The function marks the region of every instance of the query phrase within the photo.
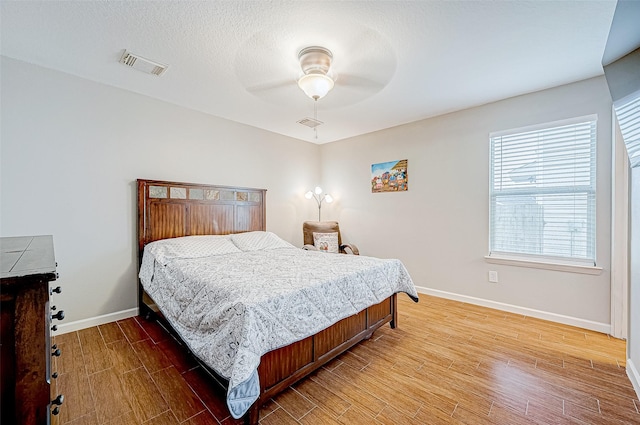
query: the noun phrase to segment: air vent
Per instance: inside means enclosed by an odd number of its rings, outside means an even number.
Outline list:
[[[318,126],[324,123],[322,122],[312,118],[304,118],[296,122],[298,123],[313,129]]]
[[[119,62],[125,65],[145,73],[152,74],[158,76],[162,75],[168,67],[168,65],[160,64],[162,63],[155,62],[132,53],[125,50]]]

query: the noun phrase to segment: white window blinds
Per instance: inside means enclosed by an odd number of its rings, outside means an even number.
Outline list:
[[[640,165],[640,93],[636,98],[619,106],[615,107],[616,114],[623,138],[629,157],[630,165],[632,168]]]
[[[531,128],[491,134],[490,231],[490,255],[513,254],[524,256],[567,260],[571,262],[595,264],[596,116],[590,116],[578,119]]]

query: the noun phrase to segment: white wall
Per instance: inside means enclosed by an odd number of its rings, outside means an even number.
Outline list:
[[[628,328],[627,351],[628,355],[627,370],[636,391],[640,395],[640,255],[640,196],[640,172],[637,166],[631,173],[631,198],[630,205],[618,197],[614,201],[614,210],[629,209],[630,218],[630,233],[629,260],[625,263],[629,266],[628,297]],[[613,101],[617,102],[624,99],[640,90],[640,49],[636,49],[618,60],[604,67],[605,75]],[[612,27],[612,32],[620,22],[619,18],[626,23],[635,22],[630,16],[637,15],[640,11],[639,5],[628,2],[618,4]],[[620,168],[628,167],[629,161],[616,163],[617,178],[624,174]],[[619,267],[616,267],[614,277],[617,277]],[[617,266],[625,266],[624,262],[618,262]],[[616,134],[620,135],[619,128],[616,128]],[[617,34],[623,34],[618,27]],[[619,9],[624,6],[623,12]]]
[[[613,101],[617,101],[637,91],[640,86],[640,72],[637,71],[640,69],[640,48],[638,48],[612,63],[604,67],[605,75]]]
[[[610,316],[611,99],[603,76],[389,129],[321,146],[321,167],[323,187],[337,199],[323,214],[325,219],[339,219],[344,240],[355,243],[365,255],[399,258],[403,261],[418,286],[474,299],[490,301],[490,305],[538,310],[546,317],[608,332]],[[598,113],[597,182],[597,264],[604,269],[599,276],[490,264],[483,258],[488,252],[489,132],[587,115]],[[370,193],[370,165],[375,163],[408,158],[409,191],[402,193]],[[500,284],[488,283],[488,270],[498,270]]]
[[[640,396],[640,167],[636,167],[631,170],[631,226],[630,269],[629,309],[628,368],[629,375],[634,385],[637,394]]]
[[[630,177],[629,168],[629,158],[616,117],[612,115],[613,122],[612,149],[612,228],[611,237],[612,241],[611,270],[611,335],[617,338],[628,339],[628,316],[629,270],[629,260],[630,222],[629,181]]]
[[[0,235],[53,234],[64,293],[57,302],[68,314],[69,322],[135,308],[136,292],[135,178],[147,178],[268,188],[267,227],[298,246],[301,242],[300,222],[315,217],[315,204],[303,198],[303,192],[319,182],[337,201],[323,206],[323,219],[339,219],[345,241],[356,243],[365,255],[401,258],[420,287],[539,311],[573,319],[587,327],[608,326],[610,293],[610,99],[603,77],[519,97],[322,146],[305,143],[58,72],[3,58],[2,69]],[[488,132],[595,113],[598,117],[598,265],[605,269],[597,276],[487,264],[484,259],[488,243]],[[370,164],[404,158],[409,160],[410,191],[403,193],[370,194]],[[500,284],[488,284],[487,271],[498,270]]]
[[[141,178],[267,188],[267,228],[298,246],[302,244],[301,222],[314,216],[314,208],[302,195],[319,180],[319,146],[210,116],[129,92],[2,57],[1,78],[1,159],[0,236],[53,234],[63,294],[56,297],[56,303],[66,311],[66,323],[136,308],[137,302],[136,178]]]

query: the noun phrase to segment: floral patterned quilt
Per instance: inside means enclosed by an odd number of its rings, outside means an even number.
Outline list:
[[[258,398],[260,389],[257,371],[261,356],[265,353],[305,338],[398,292],[404,292],[417,302],[419,296],[409,275],[400,260],[336,254],[298,249],[283,241],[275,248],[249,250],[218,248],[208,251],[206,257],[187,255],[182,259],[179,253],[168,256],[160,255],[147,245],[140,272],[142,285],[193,353],[220,375],[229,380],[227,403],[233,418],[240,418]]]

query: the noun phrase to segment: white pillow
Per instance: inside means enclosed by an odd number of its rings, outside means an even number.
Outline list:
[[[153,256],[159,263],[164,264],[173,259],[178,258],[198,258],[231,253],[237,253],[241,252],[231,241],[228,235],[204,235],[200,236],[191,236],[159,240],[145,245],[145,252]]]
[[[293,248],[294,246],[280,238],[272,232],[255,231],[253,232],[239,233],[230,235],[232,241],[241,251],[251,251],[282,248]]]
[[[331,253],[339,253],[338,240],[338,232],[326,233],[313,232],[314,244],[316,248],[321,251]]]

